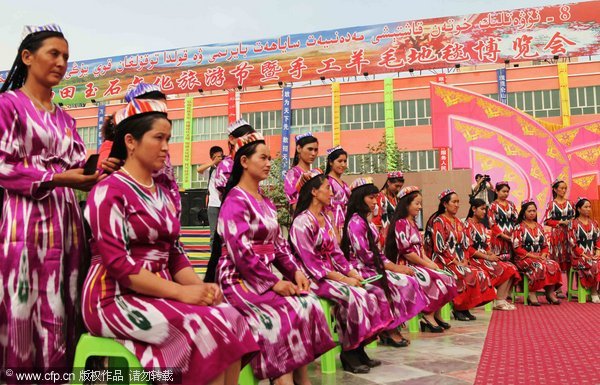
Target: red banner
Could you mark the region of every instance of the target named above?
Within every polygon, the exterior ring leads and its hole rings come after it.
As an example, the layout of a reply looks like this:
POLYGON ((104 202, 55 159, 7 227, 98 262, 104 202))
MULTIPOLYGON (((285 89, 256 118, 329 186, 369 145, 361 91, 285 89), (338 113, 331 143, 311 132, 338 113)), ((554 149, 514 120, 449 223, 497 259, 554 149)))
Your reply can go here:
MULTIPOLYGON (((71 63, 61 86, 55 90, 56 100, 68 104, 107 99, 122 98, 127 89, 142 81, 158 84, 165 93, 192 93, 202 89, 206 91, 291 82, 316 80, 322 77, 335 78, 413 70, 453 67, 457 64, 468 65, 514 61, 542 60, 555 57, 600 55, 600 0, 577 3, 392 23, 282 36, 277 38, 222 44, 216 44, 90 60, 71 63)), ((7 75, 0 72, 0 84, 7 75)))

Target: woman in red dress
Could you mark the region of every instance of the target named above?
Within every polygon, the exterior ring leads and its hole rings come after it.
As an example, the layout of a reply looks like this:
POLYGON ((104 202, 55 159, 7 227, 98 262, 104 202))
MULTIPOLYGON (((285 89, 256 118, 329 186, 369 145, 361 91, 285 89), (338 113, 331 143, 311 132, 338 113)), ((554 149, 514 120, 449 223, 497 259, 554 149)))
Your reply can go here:
POLYGON ((492 252, 489 242, 490 238, 489 231, 485 226, 483 222, 487 214, 487 206, 485 201, 480 199, 474 199, 471 204, 470 210, 468 214, 466 222, 469 245, 467 252, 471 266, 475 266, 483 270, 489 274, 493 285, 497 291, 497 297, 494 303, 494 309, 499 310, 514 310, 517 308, 512 304, 508 303, 506 299, 514 283, 520 281, 520 276, 516 267, 510 262, 501 260, 498 255, 492 252))
POLYGON ((537 300, 536 291, 544 289, 548 303, 557 305, 561 302, 557 299, 555 291, 561 286, 562 277, 560 267, 558 263, 548 257, 548 246, 543 228, 537 221, 537 207, 533 200, 526 200, 522 204, 517 221, 517 226, 513 234, 513 243, 515 254, 515 264, 527 277, 529 281, 529 298, 532 306, 541 306, 537 300))
POLYGON ((466 251, 469 246, 464 224, 456 217, 459 207, 459 198, 455 191, 449 189, 442 192, 438 197, 440 201, 438 211, 431 216, 427 223, 425 237, 426 252, 438 266, 454 276, 457 282, 458 296, 454 298, 454 317, 460 321, 467 321, 477 319, 468 310, 472 308, 494 300, 497 295, 488 274, 480 268, 469 265, 469 258, 466 251))
POLYGON ((508 199, 510 188, 509 184, 505 181, 497 182, 495 187, 497 198, 491 205, 489 211, 489 225, 492 233, 490 241, 491 251, 499 257, 503 261, 511 261, 513 248, 512 245, 512 236, 516 223, 518 212, 513 202, 508 199))
POLYGON ((553 183, 552 188, 553 200, 548 203, 544 218, 544 225, 551 227, 551 230, 548 241, 549 245, 549 254, 550 258, 558 262, 563 272, 568 272, 570 263, 570 256, 568 244, 568 225, 575 215, 575 211, 572 204, 567 198, 567 185, 563 180, 558 180, 553 183))
POLYGON ((593 303, 600 303, 600 298, 598 292, 600 284, 600 228, 597 222, 591 218, 592 207, 590 201, 585 198, 579 198, 575 206, 575 217, 571 222, 569 228, 569 240, 572 251, 571 267, 578 270, 581 284, 586 288, 590 289, 591 293, 591 298, 593 303))

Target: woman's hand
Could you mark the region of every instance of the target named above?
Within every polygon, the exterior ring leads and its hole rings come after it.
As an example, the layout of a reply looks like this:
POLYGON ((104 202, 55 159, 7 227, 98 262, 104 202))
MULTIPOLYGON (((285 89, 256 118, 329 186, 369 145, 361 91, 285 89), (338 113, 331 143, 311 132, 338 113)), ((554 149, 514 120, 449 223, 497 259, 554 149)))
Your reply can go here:
POLYGON ((414 276, 414 270, 405 265, 399 264, 393 264, 393 271, 397 273, 412 276, 414 276))
POLYGON ((117 171, 120 169, 122 161, 116 158, 107 158, 102 161, 101 164, 102 169, 108 173, 112 173, 117 171))
POLYGON ((345 276, 339 281, 346 284, 350 286, 357 287, 362 287, 361 280, 355 279, 357 278, 347 277, 345 276))
POLYGON ((488 260, 493 262, 498 261, 501 259, 496 255, 492 253, 491 253, 487 255, 488 259, 487 257, 488 260))
POLYGON ((84 175, 84 168, 68 169, 61 173, 55 174, 51 182, 48 182, 51 187, 67 187, 77 189, 84 191, 89 191, 98 182, 106 178, 106 175, 101 175, 98 171, 92 175, 84 175))
POLYGON ((310 282, 309 280, 301 270, 297 270, 294 277, 296 284, 298 287, 300 291, 309 291, 310 289, 310 282))
POLYGON ((509 242, 513 241, 512 240, 511 236, 510 236, 506 234, 500 234, 500 237, 504 240, 509 242))
POLYGON ((181 285, 178 291, 176 299, 181 302, 193 305, 208 306, 215 304, 215 302, 217 295, 215 295, 215 284, 195 284, 193 285, 181 285))
POLYGON ((288 281, 281 280, 273 286, 273 290, 278 294, 282 296, 289 296, 298 295, 299 293, 298 287, 293 283, 288 281))

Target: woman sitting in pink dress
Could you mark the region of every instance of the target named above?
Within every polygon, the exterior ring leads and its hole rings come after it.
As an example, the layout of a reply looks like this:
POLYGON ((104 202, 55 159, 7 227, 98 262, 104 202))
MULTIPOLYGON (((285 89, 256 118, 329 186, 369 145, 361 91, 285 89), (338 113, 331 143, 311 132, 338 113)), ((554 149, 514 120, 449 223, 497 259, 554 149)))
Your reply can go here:
POLYGON ((180 229, 175 200, 166 185, 157 183, 151 173, 162 168, 168 153, 168 142, 171 135, 171 124, 167 117, 165 103, 153 100, 134 100, 115 114, 116 136, 110 155, 124 161, 122 168, 94 187, 90 194, 85 214, 91 229, 92 262, 84 285, 82 307, 85 325, 92 335, 115 338, 138 357, 143 367, 149 370, 176 368, 181 371, 183 384, 237 384, 240 369, 259 348, 245 319, 234 307, 222 303, 223 296, 217 284, 204 284, 195 273, 178 240, 180 229))

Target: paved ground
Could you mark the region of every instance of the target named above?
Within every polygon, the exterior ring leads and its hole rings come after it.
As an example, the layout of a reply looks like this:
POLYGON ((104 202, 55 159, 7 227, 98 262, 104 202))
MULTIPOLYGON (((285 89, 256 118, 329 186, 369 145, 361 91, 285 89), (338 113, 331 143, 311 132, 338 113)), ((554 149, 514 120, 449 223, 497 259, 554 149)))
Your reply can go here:
MULTIPOLYGON (((369 355, 382 361, 384 365, 372 369, 369 374, 354 375, 343 371, 338 358, 336 374, 322 375, 318 361, 311 365, 309 369, 313 385, 373 385, 377 384, 394 385, 403 385, 416 384, 423 385, 438 384, 443 385, 466 384, 472 384, 475 380, 477 368, 484 342, 491 313, 487 313, 481 308, 471 312, 478 317, 477 321, 467 322, 451 321, 452 328, 442 334, 424 333, 409 334, 407 330, 402 332, 411 339, 411 345, 406 348, 395 348, 380 346, 374 349, 366 349, 369 355)), ((268 381, 262 381, 261 385, 268 384, 268 381)))

